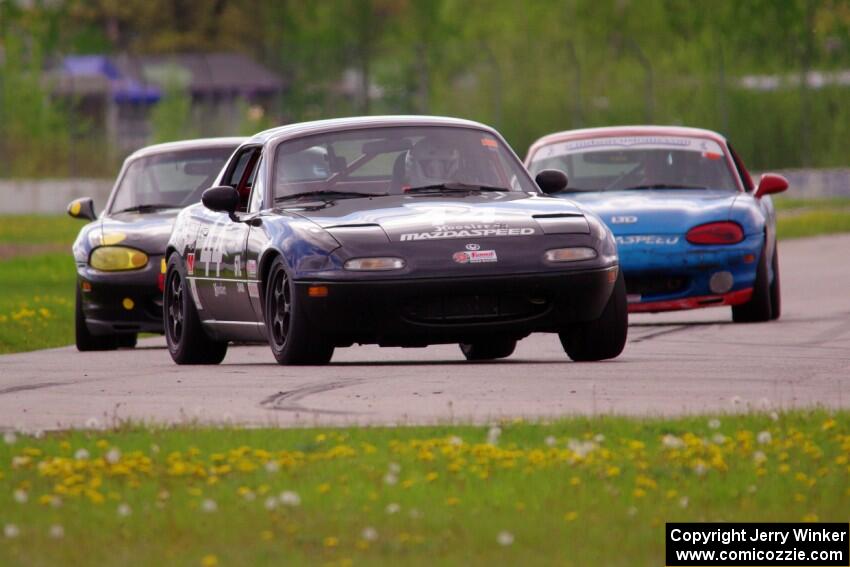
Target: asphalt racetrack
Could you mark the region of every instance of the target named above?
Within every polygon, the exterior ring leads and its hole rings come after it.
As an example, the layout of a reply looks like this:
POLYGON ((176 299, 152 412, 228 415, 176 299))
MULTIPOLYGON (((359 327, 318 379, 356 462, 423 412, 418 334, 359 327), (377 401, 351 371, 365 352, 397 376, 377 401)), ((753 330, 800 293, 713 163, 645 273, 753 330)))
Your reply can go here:
POLYGON ((0 429, 17 428, 32 430, 74 426, 100 426, 127 419, 155 422, 228 422, 257 425, 388 424, 488 421, 515 417, 540 418, 579 414, 667 415, 700 412, 738 412, 751 408, 768 410, 815 406, 850 407, 850 235, 783 241, 780 245, 784 316, 778 321, 765 324, 732 324, 729 308, 714 308, 671 314, 633 315, 626 349, 618 359, 597 363, 569 362, 555 335, 533 335, 522 341, 511 358, 491 363, 466 363, 456 344, 417 349, 358 347, 337 350, 331 364, 324 367, 283 367, 276 365, 268 346, 232 347, 219 367, 179 367, 173 364, 160 338, 145 339, 136 350, 81 354, 71 347, 0 357, 0 429))

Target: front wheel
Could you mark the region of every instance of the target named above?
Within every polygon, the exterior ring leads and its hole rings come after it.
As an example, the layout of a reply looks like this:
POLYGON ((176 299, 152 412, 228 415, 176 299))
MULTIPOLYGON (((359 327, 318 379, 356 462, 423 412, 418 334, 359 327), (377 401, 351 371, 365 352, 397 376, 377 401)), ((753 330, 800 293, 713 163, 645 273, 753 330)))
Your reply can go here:
POLYGON ((770 287, 771 307, 771 320, 776 320, 780 318, 781 314, 781 300, 780 277, 778 254, 778 243, 776 243, 774 247, 774 252, 772 260, 773 280, 770 287))
POLYGON ((771 286, 769 280, 769 275, 767 265, 766 251, 763 250, 758 263, 756 277, 753 288, 753 292, 750 301, 742 305, 732 306, 733 322, 740 323, 766 322, 772 319, 772 307, 771 286))
POLYGON ((77 350, 81 352, 115 350, 118 346, 115 336, 111 335, 101 336, 92 335, 87 326, 84 313, 82 307, 82 294, 79 282, 77 284, 75 306, 75 341, 77 350))
POLYGON ((623 350, 626 342, 628 329, 628 312, 625 282, 622 270, 620 270, 610 297, 600 317, 592 321, 576 324, 559 334, 560 341, 567 355, 574 361, 595 361, 613 358, 617 357, 623 350))
POLYGON ((514 352, 517 342, 515 339, 505 339, 495 338, 490 340, 471 343, 459 343, 460 349, 465 357, 469 361, 481 361, 492 360, 509 357, 514 352))
POLYGON ((166 340, 171 357, 178 365, 206 365, 219 364, 225 357, 228 346, 227 342, 214 341, 207 336, 201 325, 196 308, 189 294, 189 285, 182 259, 175 253, 170 258, 167 267, 163 306, 163 312, 166 340))
POLYGON ((320 333, 309 321, 303 305, 298 302, 294 292, 294 285, 286 270, 282 259, 278 256, 271 265, 265 287, 264 319, 270 346, 277 362, 283 365, 320 365, 327 364, 333 356, 334 346, 322 337, 320 333))

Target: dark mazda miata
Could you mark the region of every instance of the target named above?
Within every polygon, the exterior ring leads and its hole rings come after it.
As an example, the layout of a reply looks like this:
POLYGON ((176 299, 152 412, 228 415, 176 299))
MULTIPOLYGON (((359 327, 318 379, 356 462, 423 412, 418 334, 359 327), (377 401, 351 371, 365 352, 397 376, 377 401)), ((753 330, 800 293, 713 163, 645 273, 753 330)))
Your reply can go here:
POLYGON ((627 305, 614 237, 598 217, 565 200, 546 196, 567 186, 564 174, 557 171, 541 171, 534 182, 500 134, 485 125, 457 119, 409 116, 340 119, 289 125, 260 133, 240 146, 198 204, 179 213, 166 252, 164 314, 169 351, 177 364, 217 364, 224 358, 229 342, 268 342, 280 364, 322 364, 330 361, 335 348, 360 343, 410 347, 457 342, 467 360, 487 360, 510 356, 518 340, 534 332, 558 333, 566 353, 574 360, 597 360, 619 356, 627 335, 627 305))
POLYGON ((162 332, 162 292, 164 280, 164 251, 177 213, 182 207, 200 200, 201 192, 209 186, 243 138, 213 138, 153 145, 136 151, 126 159, 101 216, 96 216, 92 198, 77 199, 69 204, 68 213, 73 217, 91 221, 82 228, 73 246, 77 272, 75 325, 77 349, 81 351, 104 350, 135 346, 138 332, 162 332))

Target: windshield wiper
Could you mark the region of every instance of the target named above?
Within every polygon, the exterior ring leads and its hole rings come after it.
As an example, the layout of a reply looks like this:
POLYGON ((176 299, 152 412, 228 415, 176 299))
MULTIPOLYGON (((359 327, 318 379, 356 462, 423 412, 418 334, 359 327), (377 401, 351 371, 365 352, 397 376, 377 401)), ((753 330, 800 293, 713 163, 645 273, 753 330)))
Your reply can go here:
POLYGON ((276 197, 275 202, 279 202, 308 197, 314 197, 329 200, 336 198, 363 198, 381 196, 387 196, 389 193, 366 193, 347 191, 321 190, 311 191, 276 197))
POLYGON ((672 189, 689 189, 704 190, 708 187, 682 184, 665 184, 659 183, 657 184, 647 184, 627 187, 620 190, 629 190, 672 189))
POLYGON ((405 193, 449 192, 453 191, 458 192, 482 191, 499 192, 508 192, 510 189, 502 187, 474 184, 470 184, 455 182, 451 182, 415 187, 406 189, 405 193))
POLYGON ((156 203, 154 204, 142 204, 115 211, 112 214, 131 212, 150 212, 164 209, 177 208, 181 207, 178 205, 162 203, 156 203))

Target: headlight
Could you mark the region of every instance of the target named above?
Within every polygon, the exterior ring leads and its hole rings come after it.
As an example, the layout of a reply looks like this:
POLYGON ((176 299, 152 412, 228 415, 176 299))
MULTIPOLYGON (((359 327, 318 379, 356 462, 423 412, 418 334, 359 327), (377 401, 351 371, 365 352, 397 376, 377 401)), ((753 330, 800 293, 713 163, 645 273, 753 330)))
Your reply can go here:
POLYGON ((118 246, 102 246, 93 250, 88 263, 94 268, 103 271, 117 271, 134 270, 142 268, 148 264, 148 256, 143 252, 139 250, 131 248, 118 246))
POLYGON ((346 270, 359 271, 381 271, 398 270, 404 268, 406 264, 404 260, 400 258, 388 257, 376 257, 372 258, 361 258, 351 259, 345 262, 344 267, 346 270))
POLYGON ((564 248, 554 249, 546 251, 544 258, 550 262, 571 262, 592 259, 597 257, 597 253, 593 248, 585 247, 572 247, 568 248, 564 248))

